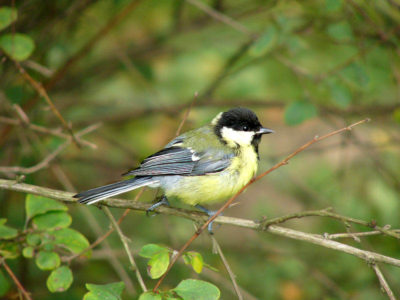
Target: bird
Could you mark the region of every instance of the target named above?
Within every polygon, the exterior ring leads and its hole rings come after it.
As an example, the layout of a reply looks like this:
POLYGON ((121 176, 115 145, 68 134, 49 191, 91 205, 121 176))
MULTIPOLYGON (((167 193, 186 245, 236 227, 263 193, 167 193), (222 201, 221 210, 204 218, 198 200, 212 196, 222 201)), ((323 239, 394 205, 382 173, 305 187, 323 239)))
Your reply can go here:
MULTIPOLYGON (((81 203, 90 205, 107 198, 146 186, 153 188, 161 188, 164 192, 161 200, 151 206, 146 212, 154 211, 160 205, 169 205, 168 199, 175 198, 184 203, 195 207, 211 216, 216 213, 207 209, 204 205, 211 205, 226 200, 234 195, 254 177, 257 171, 259 158, 259 144, 263 135, 273 133, 273 130, 262 126, 257 116, 252 110, 242 107, 236 107, 224 112, 220 112, 209 124, 187 132, 173 139, 162 149, 144 159, 138 167, 122 175, 135 177, 84 191, 73 196, 81 203)), ((208 230, 211 232, 211 225, 208 230)))

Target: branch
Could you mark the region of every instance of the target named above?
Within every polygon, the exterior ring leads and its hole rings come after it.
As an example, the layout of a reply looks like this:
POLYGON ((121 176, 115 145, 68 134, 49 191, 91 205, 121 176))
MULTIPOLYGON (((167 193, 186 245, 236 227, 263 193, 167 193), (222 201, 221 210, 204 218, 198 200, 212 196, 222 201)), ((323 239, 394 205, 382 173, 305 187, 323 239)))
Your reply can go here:
POLYGON ((396 300, 396 298, 392 291, 383 274, 380 269, 376 263, 373 263, 372 266, 377 276, 380 283, 382 289, 387 295, 390 300, 396 300))
MULTIPOLYGON (((43 159, 42 161, 35 165, 30 167, 22 167, 18 166, 10 167, 0 167, 0 172, 5 173, 11 173, 30 174, 38 171, 46 167, 71 143, 72 139, 70 136, 69 139, 58 147, 58 148, 43 159)), ((86 128, 76 134, 77 139, 78 138, 95 130, 102 124, 98 123, 86 128)))
MULTIPOLYGON (((350 254, 369 262, 373 261, 380 262, 400 267, 400 260, 373 252, 363 250, 341 243, 327 239, 322 235, 307 233, 274 225, 272 225, 262 231, 297 240, 305 241, 314 244, 350 254)), ((13 180, 0 179, 0 188, 3 189, 17 191, 41 196, 50 198, 64 202, 68 204, 77 203, 75 198, 73 198, 74 193, 67 192, 18 182, 13 180)), ((178 216, 198 222, 203 221, 208 217, 201 212, 169 207, 160 206, 154 210, 161 214, 178 216)), ((113 198, 102 202, 101 204, 109 207, 122 208, 128 208, 134 210, 145 212, 151 205, 146 203, 113 198)), ((219 216, 215 219, 215 223, 229 225, 246 228, 254 230, 261 230, 259 222, 246 219, 223 216, 219 216)))
POLYGON ((9 267, 6 262, 4 258, 0 257, 0 262, 3 266, 16 285, 26 299, 31 300, 32 300, 29 293, 28 293, 18 279, 13 272, 9 267))

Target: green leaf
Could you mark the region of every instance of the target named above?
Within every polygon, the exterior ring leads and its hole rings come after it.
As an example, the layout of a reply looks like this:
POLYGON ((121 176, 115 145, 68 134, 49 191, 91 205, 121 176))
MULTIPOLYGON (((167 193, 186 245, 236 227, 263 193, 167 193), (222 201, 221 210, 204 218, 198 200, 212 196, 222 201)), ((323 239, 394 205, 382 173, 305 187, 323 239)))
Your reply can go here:
POLYGON ((353 39, 353 34, 352 29, 348 22, 344 21, 341 21, 341 22, 329 25, 327 29, 327 33, 333 38, 338 41, 342 42, 344 41, 348 41, 353 39))
POLYGON ((38 234, 28 234, 26 239, 28 244, 28 245, 32 246, 36 246, 40 244, 41 242, 41 236, 38 234))
POLYGON ((86 284, 86 288, 90 291, 84 295, 84 300, 120 300, 121 298, 121 294, 125 286, 123 282, 117 282, 115 283, 106 284, 104 285, 86 284))
POLYGON ((71 285, 73 281, 73 275, 69 267, 65 266, 62 266, 52 271, 48 278, 46 283, 48 288, 50 292, 63 292, 67 290, 71 285))
POLYGON ((22 61, 28 58, 32 53, 35 47, 33 40, 28 36, 24 34, 17 33, 15 34, 6 34, 0 37, 0 46, 7 55, 14 59, 18 61, 22 61))
POLYGON ((147 244, 142 247, 139 253, 140 256, 147 258, 151 258, 162 251, 171 251, 166 247, 160 246, 156 244, 147 244))
POLYGON ((3 297, 8 291, 10 287, 10 284, 7 278, 3 273, 1 269, 0 272, 0 297, 3 297))
POLYGON ((16 9, 11 7, 3 6, 4 7, 0 7, 0 30, 4 29, 17 20, 18 13, 16 9))
POLYGON ((352 100, 352 96, 351 92, 348 87, 342 84, 338 83, 332 83, 331 86, 331 95, 336 105, 342 108, 346 108, 350 105, 352 100))
POLYGON ((42 270, 52 270, 60 266, 60 258, 58 254, 54 252, 42 251, 41 251, 37 254, 35 262, 37 266, 42 270))
POLYGON ((15 238, 18 234, 18 230, 15 229, 4 225, 6 221, 6 219, 2 218, 4 219, 0 219, 0 239, 10 239, 15 238))
POLYGON ((304 101, 296 101, 291 103, 286 107, 284 115, 285 122, 289 125, 296 125, 300 124, 306 120, 314 117, 317 115, 317 111, 316 107, 312 104, 308 102, 304 101))
POLYGON ((26 258, 32 258, 34 255, 34 248, 29 246, 24 248, 23 247, 22 255, 26 258))
POLYGON ((343 2, 342 0, 325 0, 325 11, 328 12, 337 12, 341 9, 343 2))
POLYGON ((33 222, 37 227, 38 229, 43 230, 49 230, 57 228, 65 228, 69 226, 71 224, 72 220, 71 216, 67 213, 62 211, 52 211, 44 214, 38 215, 33 218, 33 222))
POLYGON ((190 251, 185 254, 184 259, 186 264, 190 264, 195 272, 197 273, 201 273, 204 265, 204 261, 202 256, 200 253, 192 251, 190 251), (186 257, 187 259, 187 260, 185 259, 186 257))
POLYGON ((180 282, 178 286, 173 290, 181 297, 185 300, 216 300, 220 298, 220 292, 218 288, 214 285, 210 283, 204 281, 192 279, 188 279, 180 282))
POLYGON ((45 212, 52 211, 67 211, 67 207, 63 204, 55 200, 43 197, 30 194, 28 194, 26 198, 26 210, 27 218, 29 219, 37 215, 47 213, 45 212))
MULTIPOLYGON (((51 233, 54 237, 55 239, 53 243, 64 246, 66 248, 73 253, 77 254, 81 252, 88 247, 89 247, 89 243, 85 236, 84 236, 80 233, 77 231, 70 228, 63 228, 65 229, 56 230, 51 233)), ((89 256, 91 252, 87 251, 84 255, 89 256)))
POLYGON ((19 244, 14 242, 2 241, 4 242, 0 242, 0 256, 2 256, 7 259, 14 259, 18 257, 20 255, 19 244))
POLYGON ((139 298, 139 300, 162 300, 162 299, 161 295, 151 292, 146 292, 142 294, 141 294, 139 298))
POLYGON ((249 54, 253 56, 261 56, 266 54, 272 50, 275 46, 277 44, 278 38, 278 34, 277 30, 275 26, 271 25, 266 30, 259 38, 249 50, 249 54))
POLYGON ((169 265, 170 258, 169 253, 170 252, 165 250, 155 255, 149 260, 148 265, 148 271, 151 278, 154 279, 161 277, 166 271, 169 265))

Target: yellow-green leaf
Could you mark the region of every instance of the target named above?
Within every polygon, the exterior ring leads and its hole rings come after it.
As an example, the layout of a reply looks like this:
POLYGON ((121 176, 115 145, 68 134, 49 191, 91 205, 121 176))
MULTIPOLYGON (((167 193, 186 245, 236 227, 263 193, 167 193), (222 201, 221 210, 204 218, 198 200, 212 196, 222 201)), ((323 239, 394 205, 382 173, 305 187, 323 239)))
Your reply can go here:
POLYGON ((18 235, 18 231, 15 229, 8 226, 4 225, 6 221, 6 219, 0 219, 0 239, 11 239, 17 236, 18 235))
POLYGON ((71 216, 67 213, 62 211, 51 211, 44 214, 38 215, 33 218, 33 224, 35 224, 36 225, 38 229, 45 230, 49 230, 57 228, 65 228, 69 226, 71 224, 72 220, 71 216))
POLYGON ((28 194, 26 197, 26 210, 27 218, 29 219, 37 215, 47 213, 45 212, 52 211, 66 211, 67 207, 62 203, 55 200, 36 195, 28 194))
MULTIPOLYGON (((89 247, 89 243, 85 236, 84 236, 80 233, 77 231, 70 228, 64 228, 62 229, 54 231, 50 233, 54 236, 54 244, 61 245, 73 253, 79 253, 81 252, 88 247, 89 247)), ((91 252, 89 251, 84 254, 84 255, 89 256, 91 252)))
POLYGON ((157 294, 153 292, 146 292, 142 294, 141 294, 139 298, 139 300, 162 300, 162 299, 161 295, 157 294))
POLYGON ((17 20, 17 18, 18 14, 16 9, 11 7, 3 6, 4 7, 0 7, 0 30, 4 29, 17 20))
POLYGON ((156 244, 145 244, 141 249, 139 253, 140 256, 147 258, 151 258, 155 255, 163 251, 168 251, 170 250, 166 247, 161 246, 156 244))
POLYGON ((60 263, 60 258, 58 254, 54 252, 42 251, 40 251, 36 257, 35 261, 37 266, 42 270, 51 270, 56 268, 59 267, 60 263))
POLYGON ((104 285, 86 284, 86 288, 90 291, 89 292, 85 294, 83 299, 86 300, 121 300, 121 295, 123 290, 125 286, 123 282, 117 282, 115 283, 106 284, 104 285))
POLYGON ((17 33, 13 34, 5 34, 0 37, 0 48, 8 55, 12 58, 18 61, 22 61, 28 58, 32 53, 35 47, 33 40, 28 36, 24 34, 17 33))
POLYGON ((68 289, 71 285, 73 281, 73 275, 69 267, 65 266, 62 266, 52 271, 46 282, 48 288, 50 292, 63 292, 68 289))
POLYGON ((24 248, 23 247, 22 255, 26 258, 32 258, 34 254, 34 248, 29 246, 24 248))
POLYGON ((220 292, 218 288, 214 285, 210 283, 200 280, 191 279, 187 279, 180 282, 178 286, 173 290, 181 297, 185 300, 216 300, 220 298, 220 292))
POLYGON ((161 277, 166 271, 168 267, 170 259, 169 252, 167 251, 161 251, 161 252, 155 255, 149 260, 148 265, 148 271, 151 278, 155 279, 161 277))

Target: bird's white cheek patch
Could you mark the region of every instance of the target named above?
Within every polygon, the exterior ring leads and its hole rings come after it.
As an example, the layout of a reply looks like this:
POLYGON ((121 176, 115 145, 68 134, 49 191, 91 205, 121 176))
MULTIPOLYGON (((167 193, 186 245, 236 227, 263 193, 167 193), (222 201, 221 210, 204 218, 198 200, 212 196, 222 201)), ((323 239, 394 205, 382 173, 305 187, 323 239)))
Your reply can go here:
POLYGON ((236 143, 240 145, 250 145, 254 135, 254 132, 248 131, 237 131, 230 128, 224 127, 223 127, 221 131, 222 138, 229 143, 232 142, 236 143))

